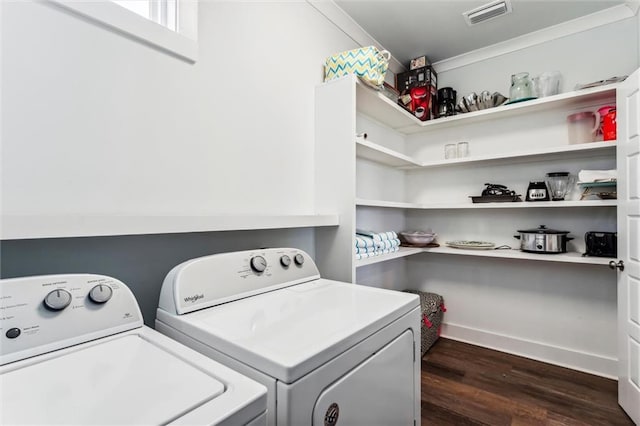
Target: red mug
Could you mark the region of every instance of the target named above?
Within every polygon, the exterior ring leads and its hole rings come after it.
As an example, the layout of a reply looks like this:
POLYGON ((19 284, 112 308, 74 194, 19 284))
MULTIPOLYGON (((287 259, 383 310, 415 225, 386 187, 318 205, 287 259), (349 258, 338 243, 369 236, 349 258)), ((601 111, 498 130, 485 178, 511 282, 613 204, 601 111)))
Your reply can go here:
POLYGON ((603 118, 602 125, 603 140, 607 141, 611 140, 615 140, 617 136, 616 113, 616 109, 610 109, 607 113, 603 118))

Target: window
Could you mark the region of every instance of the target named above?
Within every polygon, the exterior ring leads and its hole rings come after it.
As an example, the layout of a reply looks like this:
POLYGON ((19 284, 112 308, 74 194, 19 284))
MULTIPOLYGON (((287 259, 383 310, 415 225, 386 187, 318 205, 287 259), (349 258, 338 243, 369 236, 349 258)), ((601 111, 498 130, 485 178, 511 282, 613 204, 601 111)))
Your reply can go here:
POLYGON ((62 0, 48 0, 66 9, 106 25, 108 29, 125 34, 161 50, 192 62, 197 61, 197 1, 191 0, 106 0, 84 1, 62 0))
POLYGON ((175 0, 111 0, 115 3, 150 20, 168 28, 174 31, 178 30, 177 16, 178 12, 178 2, 175 0))

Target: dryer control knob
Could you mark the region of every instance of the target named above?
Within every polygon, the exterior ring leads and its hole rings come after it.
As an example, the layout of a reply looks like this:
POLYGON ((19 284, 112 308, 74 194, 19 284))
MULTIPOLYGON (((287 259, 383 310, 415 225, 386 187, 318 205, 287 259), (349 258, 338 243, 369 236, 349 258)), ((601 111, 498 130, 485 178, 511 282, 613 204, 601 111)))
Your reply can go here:
POLYGON ((44 299, 44 304, 47 308, 51 310, 58 311, 65 309, 71 302, 72 298, 71 294, 67 290, 61 289, 57 289, 48 293, 44 299))
POLYGON ((303 255, 299 253, 294 256, 294 260, 295 264, 299 266, 303 265, 305 260, 303 255))
POLYGON ((262 256, 258 256, 251 257, 250 264, 251 268, 256 272, 260 273, 265 271, 266 267, 267 267, 267 263, 266 259, 262 256))
POLYGON ((291 263, 291 258, 287 255, 282 255, 280 258, 280 262, 283 267, 288 267, 291 263))
POLYGON ((90 300, 95 303, 100 304, 106 303, 113 295, 113 291, 111 287, 107 285, 102 284, 98 284, 91 289, 88 295, 90 300))

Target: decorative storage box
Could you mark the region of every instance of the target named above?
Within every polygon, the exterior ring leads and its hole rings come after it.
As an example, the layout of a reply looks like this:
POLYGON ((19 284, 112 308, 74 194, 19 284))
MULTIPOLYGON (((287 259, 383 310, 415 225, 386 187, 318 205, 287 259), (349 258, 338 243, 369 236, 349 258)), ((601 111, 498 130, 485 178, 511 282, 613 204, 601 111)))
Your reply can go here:
POLYGON ((407 91, 412 88, 417 87, 430 86, 436 89, 437 93, 437 74, 432 66, 428 65, 423 67, 418 68, 408 71, 396 74, 396 89, 400 91, 407 91))
POLYGON ((379 51, 375 46, 368 46, 339 53, 326 59, 325 66, 325 81, 331 80, 337 78, 350 74, 354 74, 362 78, 365 82, 377 87, 381 87, 383 85, 386 72, 388 68, 388 63, 390 56, 389 52, 385 51, 379 51))
POLYGON ((446 310, 442 296, 437 294, 412 290, 405 290, 405 292, 419 294, 422 314, 421 337, 421 355, 424 356, 429 349, 435 342, 439 336, 444 313, 446 310))

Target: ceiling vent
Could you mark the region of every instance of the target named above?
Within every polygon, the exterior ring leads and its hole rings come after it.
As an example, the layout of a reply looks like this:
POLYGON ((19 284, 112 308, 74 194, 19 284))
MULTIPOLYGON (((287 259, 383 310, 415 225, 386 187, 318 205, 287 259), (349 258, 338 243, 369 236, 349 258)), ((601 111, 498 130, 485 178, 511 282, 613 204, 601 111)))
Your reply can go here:
POLYGON ((475 25, 479 23, 487 21, 506 14, 511 13, 512 9, 511 4, 509 0, 497 0, 469 11, 463 13, 465 20, 469 26, 475 25))

